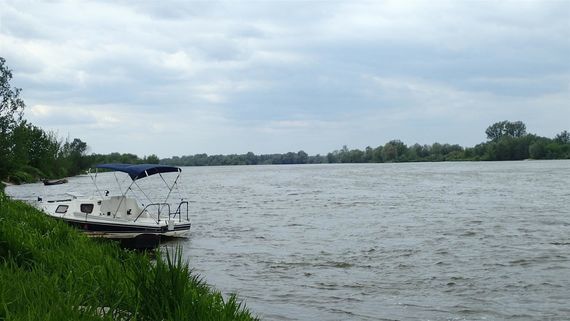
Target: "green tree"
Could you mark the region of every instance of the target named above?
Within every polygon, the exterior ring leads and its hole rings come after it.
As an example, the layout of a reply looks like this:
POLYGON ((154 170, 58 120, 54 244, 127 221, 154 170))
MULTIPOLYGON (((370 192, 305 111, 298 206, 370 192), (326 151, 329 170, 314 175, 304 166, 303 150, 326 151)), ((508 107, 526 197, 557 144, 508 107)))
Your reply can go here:
POLYGON ((526 125, 521 121, 517 121, 513 122, 508 122, 505 126, 505 131, 508 136, 515 137, 521 137, 526 135, 527 134, 526 129, 526 125))
POLYGON ((373 159, 372 157, 373 162, 377 163, 381 163, 384 161, 383 158, 383 146, 378 146, 378 147, 374 149, 373 154, 373 159))
POLYGON ((521 137, 526 135, 526 126, 523 122, 519 121, 511 122, 507 120, 495 123, 488 127, 486 130, 487 139, 493 141, 498 141, 502 137, 506 136, 515 137, 521 137))
POLYGON ((304 164, 308 163, 308 159, 309 157, 307 153, 302 150, 297 153, 297 163, 300 164, 304 164))
POLYGON ((365 162, 364 159, 365 153, 362 151, 358 149, 354 149, 349 151, 349 162, 352 163, 361 163, 365 162))
POLYGON ((397 161, 398 157, 402 154, 399 153, 398 145, 400 145, 402 141, 396 140, 392 140, 384 145, 383 147, 382 154, 382 159, 387 162, 392 162, 397 161))
POLYGON ((399 140, 392 140, 385 144, 383 148, 382 156, 383 160, 389 162, 400 161, 404 159, 406 155, 408 147, 404 143, 399 140))
POLYGON ((61 153, 62 161, 64 164, 63 168, 67 171, 60 175, 65 176, 75 175, 81 172, 81 170, 89 166, 86 158, 84 157, 86 153, 88 148, 86 143, 82 141, 78 138, 75 138, 70 142, 67 140, 63 145, 61 153))
POLYGON ((541 159, 545 158, 546 154, 546 145, 544 141, 536 141, 536 142, 531 145, 530 144, 529 150, 530 158, 535 159, 541 159))
POLYGON ((395 145, 388 143, 386 143, 383 148, 382 157, 384 161, 388 162, 392 162, 396 160, 398 155, 397 153, 397 149, 395 145))
POLYGON ((245 156, 246 160, 246 164, 249 165, 254 165, 258 163, 258 161, 256 155, 252 152, 248 152, 245 156))
POLYGON ((417 143, 413 145, 408 149, 408 159, 413 161, 418 160, 426 159, 430 154, 430 150, 431 150, 430 146, 425 145, 421 145, 417 143))
POLYGON ((296 158, 297 154, 292 152, 287 152, 289 153, 284 154, 282 158, 283 165, 284 164, 295 164, 296 160, 296 158))
POLYGON ((339 161, 338 151, 334 151, 327 154, 326 158, 328 163, 338 163, 339 161))
POLYGON ((563 148, 562 150, 563 145, 553 141, 553 142, 550 143, 546 145, 546 157, 549 159, 554 159, 561 158, 561 157, 563 153, 563 148))
POLYGON ((345 145, 343 145, 343 146, 339 153, 339 159, 341 163, 350 163, 351 158, 350 156, 350 152, 347 146, 345 145))
POLYGON ((554 140, 558 143, 561 144, 570 144, 570 133, 567 131, 565 130, 558 134, 557 134, 554 140))
POLYGON ((0 56, 0 178, 7 176, 10 171, 14 169, 15 164, 11 161, 10 157, 13 146, 13 142, 11 139, 12 133, 16 126, 21 122, 23 111, 25 107, 24 101, 20 98, 21 89, 12 87, 10 83, 12 79, 12 72, 8 67, 4 58, 0 56))
POLYGON ((45 132, 44 130, 31 124, 24 120, 13 130, 11 139, 13 143, 11 154, 12 160, 16 168, 22 168, 29 166, 39 170, 42 177, 50 177, 54 175, 58 172, 57 160, 61 145, 54 134, 45 132))
POLYGON ((363 158, 363 162, 368 163, 372 162, 373 158, 374 151, 371 146, 367 146, 365 149, 364 155, 363 158))
POLYGON ((144 158, 144 163, 153 164, 159 164, 160 160, 158 156, 154 154, 152 154, 144 158))

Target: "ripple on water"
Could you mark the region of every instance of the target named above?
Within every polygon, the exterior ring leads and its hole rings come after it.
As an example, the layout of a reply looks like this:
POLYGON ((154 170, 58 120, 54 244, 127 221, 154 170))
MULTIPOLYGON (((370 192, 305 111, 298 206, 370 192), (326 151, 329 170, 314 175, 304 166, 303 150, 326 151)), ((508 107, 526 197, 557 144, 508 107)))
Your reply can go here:
MULTIPOLYGON (((570 280, 569 242, 570 213, 568 187, 570 183, 570 161, 497 162, 288 166, 222 167, 184 168, 181 183, 190 194, 183 196, 191 202, 192 236, 181 243, 193 269, 224 293, 237 292, 250 308, 267 320, 565 320, 569 314, 570 280)), ((43 185, 9 186, 6 192, 17 197, 32 199, 43 194, 43 185)), ((63 194, 71 189, 88 195, 90 191, 89 178, 78 177, 65 186, 54 187, 54 193, 63 194)), ((114 182, 114 176, 101 173, 100 185, 114 182)))

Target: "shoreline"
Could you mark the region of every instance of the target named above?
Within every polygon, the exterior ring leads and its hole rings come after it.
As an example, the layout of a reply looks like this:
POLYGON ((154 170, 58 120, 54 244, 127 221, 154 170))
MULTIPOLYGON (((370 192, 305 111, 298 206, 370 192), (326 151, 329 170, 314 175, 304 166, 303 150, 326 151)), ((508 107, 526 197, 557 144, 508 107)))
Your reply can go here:
POLYGON ((258 320, 235 295, 226 297, 203 281, 201 277, 193 273, 187 262, 183 261, 181 248, 174 250, 157 249, 153 252, 139 252, 121 249, 117 243, 107 240, 93 240, 63 222, 52 219, 30 205, 8 197, 0 186, 0 271, 0 315, 8 315, 13 319, 42 320, 92 320, 96 318, 104 320, 131 319, 148 320, 234 320, 245 321, 258 320))

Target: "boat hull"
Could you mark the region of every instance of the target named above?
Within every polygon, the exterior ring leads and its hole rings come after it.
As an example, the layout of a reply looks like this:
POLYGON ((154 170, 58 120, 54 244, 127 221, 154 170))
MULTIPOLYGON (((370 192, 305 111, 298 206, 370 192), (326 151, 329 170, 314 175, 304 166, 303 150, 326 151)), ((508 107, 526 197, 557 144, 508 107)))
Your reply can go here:
POLYGON ((142 234, 153 234, 169 236, 182 236, 190 232, 191 223, 183 224, 176 224, 171 231, 168 225, 157 225, 153 226, 149 225, 120 224, 111 222, 97 222, 85 220, 78 220, 50 215, 50 216, 63 221, 70 225, 80 229, 93 236, 110 236, 119 238, 126 237, 130 237, 142 234))
POLYGON ((126 248, 145 249, 157 247, 164 238, 179 238, 187 237, 189 233, 191 225, 190 221, 178 219, 172 220, 167 218, 159 220, 155 218, 147 217, 141 217, 137 219, 137 215, 128 215, 126 212, 116 216, 106 214, 102 209, 105 200, 100 201, 97 199, 81 199, 74 198, 70 199, 53 201, 41 201, 37 203, 37 207, 41 209, 49 216, 53 218, 64 222, 84 232, 90 237, 104 238, 117 240, 126 248), (83 205, 83 210, 88 210, 92 213, 85 213, 81 212, 83 205), (65 210, 58 213, 59 209, 65 210))
POLYGON ((45 186, 58 185, 68 183, 68 180, 66 179, 61 179, 57 180, 44 180, 43 183, 45 186))
POLYGON ((119 241, 122 246, 131 249, 147 249, 156 248, 165 239, 172 238, 187 237, 190 231, 191 223, 183 224, 175 226, 173 230, 168 230, 168 225, 156 226, 138 226, 119 224, 96 222, 90 222, 70 219, 48 215, 54 218, 62 221, 84 232, 87 236, 92 237, 111 239, 119 241))

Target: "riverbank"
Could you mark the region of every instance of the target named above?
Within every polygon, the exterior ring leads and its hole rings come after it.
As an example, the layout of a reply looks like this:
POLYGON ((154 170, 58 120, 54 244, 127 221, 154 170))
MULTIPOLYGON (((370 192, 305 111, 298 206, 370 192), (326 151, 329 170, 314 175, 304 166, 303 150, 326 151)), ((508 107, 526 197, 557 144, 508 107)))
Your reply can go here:
POLYGON ((63 223, 51 219, 26 203, 10 200, 0 189, 0 320, 257 320, 233 295, 225 300, 220 292, 213 290, 197 275, 191 273, 189 266, 183 262, 179 251, 155 255, 120 249, 114 242, 89 238, 63 223))

